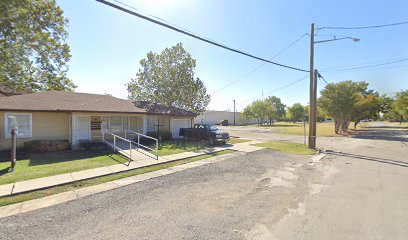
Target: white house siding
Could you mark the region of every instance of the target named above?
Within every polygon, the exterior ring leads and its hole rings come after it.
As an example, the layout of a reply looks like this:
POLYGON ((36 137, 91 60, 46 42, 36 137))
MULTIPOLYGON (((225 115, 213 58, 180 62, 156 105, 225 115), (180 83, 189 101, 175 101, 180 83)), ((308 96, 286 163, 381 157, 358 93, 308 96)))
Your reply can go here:
MULTIPOLYGON (((234 125, 234 112, 208 110, 208 111, 203 112, 205 113, 199 115, 194 119, 194 123, 216 124, 221 124, 219 123, 223 120, 227 120, 230 125, 234 125)), ((254 124, 258 122, 254 119, 246 120, 241 112, 235 112, 235 121, 236 125, 241 125, 254 124)))

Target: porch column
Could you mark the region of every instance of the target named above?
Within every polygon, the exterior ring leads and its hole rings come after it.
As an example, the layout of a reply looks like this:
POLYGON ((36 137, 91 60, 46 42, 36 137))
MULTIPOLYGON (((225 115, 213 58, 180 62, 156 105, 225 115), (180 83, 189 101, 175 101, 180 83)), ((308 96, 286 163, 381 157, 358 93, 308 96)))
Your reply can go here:
POLYGON ((143 117, 143 134, 146 134, 147 132, 147 119, 145 114, 143 117))

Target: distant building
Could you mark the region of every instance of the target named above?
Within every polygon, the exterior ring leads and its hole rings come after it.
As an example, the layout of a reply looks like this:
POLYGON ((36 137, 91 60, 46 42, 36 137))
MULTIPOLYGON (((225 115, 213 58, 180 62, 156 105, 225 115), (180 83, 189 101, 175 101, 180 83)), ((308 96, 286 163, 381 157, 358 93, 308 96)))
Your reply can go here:
MULTIPOLYGON (((223 120, 228 120, 229 125, 233 125, 234 123, 234 112, 224 111, 223 111, 208 110, 194 118, 194 123, 216 124, 221 124, 219 123, 223 120)), ((250 119, 250 120, 245 119, 242 113, 240 112, 235 112, 235 125, 241 125, 254 124, 258 122, 254 119, 250 119)))

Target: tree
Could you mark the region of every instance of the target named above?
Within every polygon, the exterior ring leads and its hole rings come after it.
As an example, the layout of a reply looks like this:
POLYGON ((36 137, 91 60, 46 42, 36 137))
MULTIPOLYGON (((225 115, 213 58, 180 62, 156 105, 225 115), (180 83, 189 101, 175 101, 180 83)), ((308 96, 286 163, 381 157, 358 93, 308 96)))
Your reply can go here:
POLYGON ((12 90, 21 91, 66 90, 71 91, 76 87, 71 80, 68 79, 66 75, 68 68, 67 63, 70 58, 70 50, 66 41, 68 34, 65 29, 68 21, 63 15, 62 9, 56 5, 55 0, 20 0, 18 1, 0 1, 0 84, 12 90))
POLYGON ((267 110, 267 106, 264 101, 260 100, 255 100, 251 105, 253 115, 255 119, 257 119, 259 124, 263 124, 264 123, 266 118, 267 118, 267 113, 266 115, 267 110))
POLYGON ((364 82, 342 81, 344 82, 334 83, 328 84, 321 92, 321 96, 318 101, 319 106, 329 115, 334 118, 335 122, 335 133, 344 133, 348 131, 349 125, 354 113, 356 112, 357 104, 361 99, 362 94, 367 91, 368 84, 364 82))
POLYGON ((269 97, 264 100, 264 101, 266 105, 266 114, 270 124, 272 124, 273 120, 282 120, 285 116, 286 111, 285 110, 285 106, 286 105, 282 104, 281 99, 275 96, 269 96, 269 97))
POLYGON ((273 120, 280 120, 284 118, 286 113, 284 104, 282 104, 280 99, 274 96, 271 96, 264 100, 256 100, 246 107, 243 112, 245 119, 257 119, 259 124, 264 124, 265 120, 269 120, 269 123, 272 124, 273 120))
POLYGON ((378 118, 378 116, 382 108, 382 102, 380 97, 378 93, 371 91, 364 91, 356 97, 358 100, 356 103, 355 107, 354 107, 351 119, 354 123, 354 128, 357 128, 356 127, 361 120, 374 118, 378 118))
POLYGON ((305 109, 300 103, 296 103, 291 106, 293 107, 289 107, 288 110, 289 115, 290 119, 294 122, 298 121, 302 121, 304 117, 305 109))
POLYGON ((196 60, 192 58, 190 54, 184 49, 182 43, 178 43, 177 45, 166 49, 159 54, 151 52, 148 53, 146 58, 139 61, 142 67, 136 75, 136 78, 132 79, 127 85, 130 99, 149 102, 153 105, 158 103, 168 107, 176 107, 187 110, 193 111, 197 113, 203 112, 210 101, 210 96, 207 92, 203 82, 198 78, 194 78, 194 70, 196 66, 196 60))
POLYGON ((245 107, 243 111, 243 115, 245 119, 249 120, 250 119, 255 119, 254 114, 252 109, 252 105, 249 105, 245 107))
POLYGON ((396 96, 394 102, 392 103, 392 107, 394 111, 400 115, 400 122, 401 124, 404 119, 408 119, 408 90, 404 90, 406 91, 401 91, 396 93, 396 96))

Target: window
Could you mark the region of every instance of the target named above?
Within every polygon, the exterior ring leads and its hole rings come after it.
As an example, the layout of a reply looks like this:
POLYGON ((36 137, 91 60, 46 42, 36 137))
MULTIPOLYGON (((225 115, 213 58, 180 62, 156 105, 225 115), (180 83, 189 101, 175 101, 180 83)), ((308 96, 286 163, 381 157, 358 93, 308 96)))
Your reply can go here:
POLYGON ((5 128, 6 130, 5 135, 6 139, 11 137, 10 133, 12 128, 16 128, 17 130, 17 138, 31 138, 32 136, 32 114, 26 113, 6 113, 5 118, 5 128))
POLYGON ((146 116, 147 132, 157 131, 156 130, 156 126, 155 128, 156 122, 156 117, 154 116, 146 116))
POLYGON ((120 132, 125 130, 129 130, 129 124, 128 117, 126 116, 104 116, 103 118, 102 116, 102 121, 101 125, 102 131, 120 132))
POLYGON ((110 131, 113 132, 117 132, 122 131, 122 117, 118 116, 114 116, 110 117, 110 131))
POLYGON ((101 127, 102 131, 109 131, 109 117, 105 116, 103 116, 102 119, 101 127))

